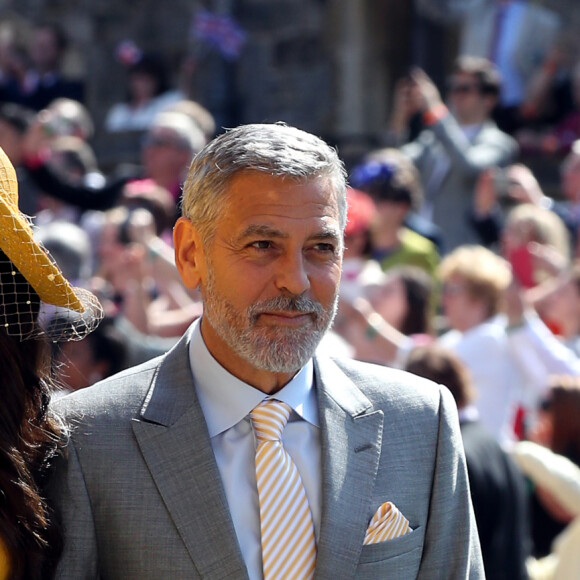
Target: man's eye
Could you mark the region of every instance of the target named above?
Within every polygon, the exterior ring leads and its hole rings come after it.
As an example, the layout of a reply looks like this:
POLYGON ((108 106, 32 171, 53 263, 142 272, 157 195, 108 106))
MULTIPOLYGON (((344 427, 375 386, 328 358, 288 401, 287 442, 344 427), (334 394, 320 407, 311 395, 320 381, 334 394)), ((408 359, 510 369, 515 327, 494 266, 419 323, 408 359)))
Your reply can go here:
POLYGON ((331 253, 335 254, 335 247, 333 244, 329 243, 320 243, 315 246, 316 250, 323 252, 331 253))
POLYGON ((271 242, 266 240, 257 240, 259 241, 255 241, 250 244, 251 247, 259 250, 263 250, 271 248, 272 246, 271 242))

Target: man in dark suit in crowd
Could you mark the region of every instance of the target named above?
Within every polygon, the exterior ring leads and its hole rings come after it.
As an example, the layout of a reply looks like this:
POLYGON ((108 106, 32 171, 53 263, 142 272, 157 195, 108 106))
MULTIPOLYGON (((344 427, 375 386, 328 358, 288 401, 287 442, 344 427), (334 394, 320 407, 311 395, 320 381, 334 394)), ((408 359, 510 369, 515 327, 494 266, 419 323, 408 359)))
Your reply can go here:
POLYGON ((6 83, 2 89, 0 96, 4 101, 15 102, 37 111, 44 109, 54 100, 60 97, 64 97, 79 101, 84 99, 84 84, 79 80, 66 78, 61 69, 64 56, 68 47, 68 38, 62 27, 56 23, 43 22, 36 25, 32 33, 30 45, 28 50, 32 66, 26 73, 23 79, 15 79, 6 83))

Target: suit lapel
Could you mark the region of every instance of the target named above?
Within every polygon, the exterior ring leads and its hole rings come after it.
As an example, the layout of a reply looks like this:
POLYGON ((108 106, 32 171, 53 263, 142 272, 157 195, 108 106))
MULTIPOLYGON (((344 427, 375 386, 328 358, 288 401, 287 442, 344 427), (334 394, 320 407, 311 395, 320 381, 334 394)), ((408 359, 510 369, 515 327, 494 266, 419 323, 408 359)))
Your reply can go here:
POLYGON ((142 419, 134 421, 133 428, 138 444, 165 505, 201 577, 216 580, 228 577, 247 578, 247 572, 241 555, 203 414, 195 393, 189 361, 189 335, 186 335, 164 359, 154 380, 142 411, 142 419))
POLYGON ((371 498, 377 474, 382 440, 383 412, 374 410, 371 403, 342 371, 330 360, 317 359, 315 366, 321 429, 322 453, 322 511, 316 571, 315 578, 349 578, 354 576, 368 523, 377 506, 371 506, 371 498))

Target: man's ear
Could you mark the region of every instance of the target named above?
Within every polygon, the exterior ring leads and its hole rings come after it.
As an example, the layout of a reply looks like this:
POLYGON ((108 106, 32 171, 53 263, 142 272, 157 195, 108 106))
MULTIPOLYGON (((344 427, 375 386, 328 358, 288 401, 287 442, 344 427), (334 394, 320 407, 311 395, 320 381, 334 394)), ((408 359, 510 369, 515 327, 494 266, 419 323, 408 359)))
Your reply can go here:
POLYGON ((201 240, 199 233, 189 219, 180 216, 175 225, 173 231, 173 236, 175 251, 175 257, 176 265, 185 286, 192 289, 197 288, 201 280, 205 262, 201 240))

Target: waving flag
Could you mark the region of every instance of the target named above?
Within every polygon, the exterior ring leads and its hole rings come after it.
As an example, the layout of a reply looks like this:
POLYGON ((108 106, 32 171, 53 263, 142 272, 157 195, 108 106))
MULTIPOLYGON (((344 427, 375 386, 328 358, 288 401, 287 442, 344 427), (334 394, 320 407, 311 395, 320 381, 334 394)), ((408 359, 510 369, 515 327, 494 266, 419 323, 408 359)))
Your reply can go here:
POLYGON ((221 53, 223 57, 229 60, 234 60, 238 58, 246 41, 247 34, 234 19, 227 15, 219 15, 206 10, 198 10, 194 17, 191 30, 191 36, 195 39, 209 44, 215 48, 221 53))

